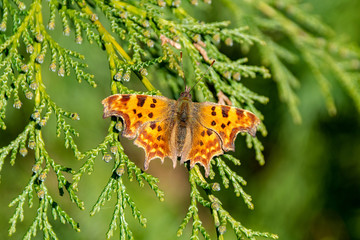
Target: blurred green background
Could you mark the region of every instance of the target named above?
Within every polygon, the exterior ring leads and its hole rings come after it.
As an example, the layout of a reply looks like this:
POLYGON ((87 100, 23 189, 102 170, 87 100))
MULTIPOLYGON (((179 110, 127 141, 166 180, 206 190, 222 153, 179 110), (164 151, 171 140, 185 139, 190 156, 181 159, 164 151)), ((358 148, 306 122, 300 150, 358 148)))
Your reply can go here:
MULTIPOLYGON (((252 150, 239 147, 236 154, 243 163, 237 170, 248 182, 245 191, 252 196, 256 209, 252 211, 247 209, 241 198, 236 198, 230 189, 222 189, 221 196, 225 208, 247 227, 257 230, 275 233, 282 239, 300 240, 304 239, 325 240, 360 239, 360 140, 359 115, 350 99, 339 85, 334 84, 332 89, 338 110, 337 116, 329 117, 325 104, 316 82, 307 68, 300 65, 294 70, 301 81, 301 87, 298 91, 303 122, 300 126, 294 123, 284 103, 280 102, 275 83, 269 79, 243 80, 244 85, 251 84, 251 90, 269 97, 271 102, 264 106, 258 106, 264 114, 269 135, 262 139, 265 149, 265 166, 260 167, 256 161, 252 150)), ((72 124, 81 134, 77 141, 80 150, 85 151, 99 144, 106 134, 109 120, 102 120, 101 100, 109 94, 109 81, 110 75, 105 54, 95 46, 90 45, 85 41, 83 45, 76 46, 76 50, 84 54, 99 86, 94 89, 85 83, 79 84, 71 78, 61 78, 43 67, 44 81, 51 97, 63 108, 80 114, 81 120, 72 124)), ((187 172, 182 165, 173 170, 171 161, 167 161, 162 165, 157 161, 152 161, 149 172, 159 178, 161 187, 165 192, 165 202, 159 202, 148 187, 140 188, 136 183, 128 182, 128 190, 144 216, 148 219, 147 228, 141 228, 128 210, 127 220, 137 239, 176 239, 176 231, 187 210, 189 202, 187 172)), ((112 165, 97 158, 94 172, 81 181, 79 195, 85 202, 86 211, 79 211, 66 196, 60 197, 57 191, 57 185, 53 173, 49 177, 48 186, 57 202, 80 223, 81 233, 75 233, 70 227, 51 220, 60 239, 104 239, 113 209, 113 200, 105 205, 100 213, 90 218, 89 213, 111 174, 112 165)), ((313 7, 312 12, 318 15, 338 33, 339 37, 360 45, 360 1, 347 0, 339 1, 325 1, 307 0, 313 7)), ((23 189, 30 175, 33 162, 33 152, 29 151, 28 157, 17 159, 14 167, 6 161, 1 172, 0 197, 0 239, 8 239, 8 221, 15 209, 6 207, 23 189)), ((43 132, 50 155, 57 161, 76 169, 83 163, 74 160, 70 150, 63 148, 63 138, 55 138, 55 123, 53 115, 43 132)), ((19 111, 9 107, 7 111, 7 119, 8 129, 0 133, 0 146, 7 145, 25 126, 31 113, 32 106, 25 99, 23 108, 19 111)), ((138 166, 142 166, 144 153, 127 140, 121 139, 130 158, 134 160, 138 166)), ((19 223, 16 234, 10 239, 21 239, 35 214, 34 209, 26 209, 24 222, 19 223)), ((149 70, 149 78, 155 86, 160 87, 164 78, 161 71, 156 71, 156 66, 149 70)), ((73 50, 73 39, 67 40, 60 31, 50 33, 66 46, 73 50)), ((202 219, 206 225, 211 226, 211 215, 204 209, 200 209, 202 219)), ((144 90, 134 77, 127 86, 140 90, 144 90)), ((199 18, 204 17, 209 21, 212 15, 203 10, 199 11, 199 18)), ((226 15, 226 10, 215 4, 217 14, 226 15)), ((167 97, 176 98, 168 90, 161 88, 167 97)), ((228 239, 233 239, 234 236, 230 230, 226 234, 228 239)), ((190 233, 186 232, 180 239, 188 239, 190 233)), ((215 10, 208 8, 211 12, 216 20, 215 10)), ((240 136, 238 144, 245 144, 240 136)), ((229 57, 236 60, 239 56, 235 55, 229 57)), ((214 229, 209 229, 210 233, 214 234, 214 229)), ((39 233, 36 239, 42 239, 39 233)))

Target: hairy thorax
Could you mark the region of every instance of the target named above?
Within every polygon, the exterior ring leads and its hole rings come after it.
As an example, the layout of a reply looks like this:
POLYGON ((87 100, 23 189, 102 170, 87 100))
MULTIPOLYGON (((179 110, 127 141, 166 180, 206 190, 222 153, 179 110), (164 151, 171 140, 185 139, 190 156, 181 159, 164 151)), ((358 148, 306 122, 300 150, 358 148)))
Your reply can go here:
POLYGON ((187 132, 188 131, 190 131, 190 128, 189 128, 192 115, 192 108, 191 110, 192 103, 190 98, 184 97, 185 98, 179 100, 177 104, 176 117, 175 115, 176 121, 176 126, 175 124, 176 130, 175 128, 177 138, 176 139, 176 146, 178 157, 182 151, 185 143, 187 132))

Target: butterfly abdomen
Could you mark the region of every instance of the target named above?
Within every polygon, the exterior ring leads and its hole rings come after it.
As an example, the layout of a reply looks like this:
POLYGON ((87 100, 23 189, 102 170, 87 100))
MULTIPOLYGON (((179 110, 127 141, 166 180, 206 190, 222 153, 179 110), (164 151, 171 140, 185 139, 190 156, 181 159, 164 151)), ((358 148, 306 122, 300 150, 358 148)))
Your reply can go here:
POLYGON ((180 156, 183 151, 184 147, 186 144, 187 137, 191 120, 191 112, 192 100, 187 97, 180 97, 177 102, 177 105, 175 115, 175 125, 173 131, 175 131, 176 140, 175 138, 176 146, 176 150, 177 156, 180 156))

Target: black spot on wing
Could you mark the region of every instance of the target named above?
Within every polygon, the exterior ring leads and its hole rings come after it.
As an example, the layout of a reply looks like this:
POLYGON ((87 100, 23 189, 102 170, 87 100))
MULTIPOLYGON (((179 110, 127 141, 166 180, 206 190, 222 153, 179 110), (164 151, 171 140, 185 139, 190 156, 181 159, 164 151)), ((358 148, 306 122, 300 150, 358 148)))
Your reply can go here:
POLYGON ((238 109, 236 109, 236 113, 239 119, 240 119, 244 117, 244 110, 238 109))
POLYGON ((230 107, 222 106, 221 107, 222 111, 222 115, 225 119, 226 118, 228 117, 228 113, 230 109, 230 107))
POLYGON ((137 106, 142 107, 144 104, 147 97, 146 96, 138 95, 136 96, 138 100, 137 105, 137 106))
POLYGON ((120 101, 125 102, 129 101, 130 97, 130 95, 128 94, 123 94, 125 95, 121 95, 121 97, 120 101))

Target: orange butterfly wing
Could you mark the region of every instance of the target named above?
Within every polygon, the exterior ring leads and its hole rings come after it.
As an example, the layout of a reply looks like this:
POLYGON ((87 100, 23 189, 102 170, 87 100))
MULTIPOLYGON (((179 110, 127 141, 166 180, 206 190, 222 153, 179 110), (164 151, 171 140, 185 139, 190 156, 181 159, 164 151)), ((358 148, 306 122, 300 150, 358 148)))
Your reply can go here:
POLYGON ((111 116, 121 117, 124 124, 124 129, 122 135, 127 138, 132 139, 136 137, 135 144, 145 150, 145 169, 147 169, 150 161, 158 156, 162 161, 167 156, 171 157, 176 164, 176 156, 174 157, 169 146, 171 133, 171 123, 170 119, 174 116, 171 112, 175 105, 176 101, 160 96, 153 96, 129 94, 116 94, 106 98, 101 102, 104 106, 104 118, 111 116))
POLYGON ((224 151, 235 150, 235 146, 234 142, 238 133, 241 132, 246 132, 253 136, 256 134, 257 127, 260 123, 260 120, 252 113, 246 110, 241 109, 234 107, 216 104, 208 102, 202 103, 194 103, 199 112, 199 121, 203 126, 216 132, 219 136, 222 142, 222 148, 224 151))
POLYGON ((172 132, 172 122, 168 120, 164 120, 160 122, 148 122, 143 125, 139 131, 139 135, 134 143, 138 146, 141 147, 145 150, 145 158, 144 167, 146 171, 149 166, 150 161, 155 158, 160 158, 162 162, 166 156, 170 157, 172 159, 174 168, 175 168, 177 159, 175 151, 170 146, 170 140, 172 132))
POLYGON ((135 138, 139 130, 143 124, 149 121, 161 121, 165 119, 167 111, 170 105, 175 103, 175 101, 159 96, 153 96, 130 94, 117 94, 108 97, 103 100, 102 103, 104 106, 104 113, 103 117, 106 118, 110 116, 115 116, 123 118, 124 126, 123 136, 131 139, 135 138))
POLYGON ((189 141, 187 145, 185 145, 181 160, 182 163, 187 160, 190 160, 190 168, 194 167, 196 163, 201 164, 205 169, 205 175, 208 176, 210 171, 210 162, 213 157, 223 154, 223 151, 221 147, 221 141, 218 135, 212 130, 207 128, 200 124, 195 118, 192 123, 191 134, 191 141, 189 141))

